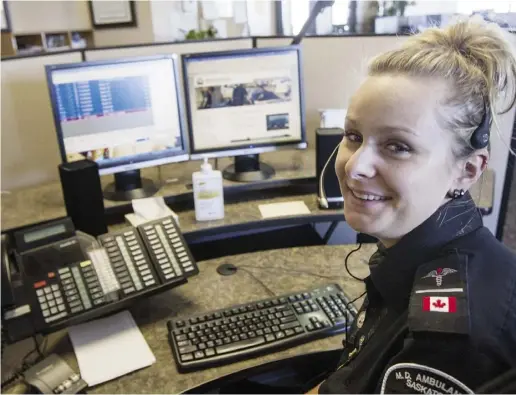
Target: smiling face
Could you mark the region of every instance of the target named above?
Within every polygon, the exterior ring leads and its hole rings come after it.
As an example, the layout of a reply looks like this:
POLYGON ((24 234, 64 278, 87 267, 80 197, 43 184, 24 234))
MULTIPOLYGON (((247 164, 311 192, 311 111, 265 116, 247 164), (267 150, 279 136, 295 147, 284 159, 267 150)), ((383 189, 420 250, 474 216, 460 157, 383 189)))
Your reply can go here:
POLYGON ((344 136, 339 148, 335 166, 344 200, 344 212, 347 223, 355 230, 377 237, 388 247, 419 225, 435 212, 446 200, 447 191, 457 187, 454 181, 460 176, 460 168, 452 153, 453 136, 438 125, 436 118, 439 103, 444 100, 447 89, 445 82, 404 76, 382 75, 369 77, 354 95, 348 109, 344 136))

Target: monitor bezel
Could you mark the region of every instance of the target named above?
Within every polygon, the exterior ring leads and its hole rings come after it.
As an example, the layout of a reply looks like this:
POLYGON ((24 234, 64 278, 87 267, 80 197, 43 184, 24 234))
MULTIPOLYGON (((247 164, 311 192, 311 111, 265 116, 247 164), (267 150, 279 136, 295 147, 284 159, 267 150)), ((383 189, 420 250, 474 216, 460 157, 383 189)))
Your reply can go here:
POLYGON ((284 46, 242 49, 207 52, 185 54, 181 54, 186 114, 190 152, 190 159, 195 160, 206 158, 233 156, 257 154, 286 149, 303 149, 307 148, 306 124, 303 80, 302 57, 301 45, 284 46), (191 59, 210 57, 214 58, 235 55, 239 56, 244 55, 254 55, 262 53, 273 53, 296 52, 297 57, 298 69, 299 100, 301 123, 301 139, 278 143, 271 142, 256 144, 245 144, 237 146, 202 149, 196 149, 194 141, 194 132, 192 126, 192 117, 190 97, 190 85, 188 79, 187 62, 191 59))
POLYGON ((125 164, 99 168, 99 174, 104 175, 139 169, 172 163, 182 162, 190 160, 187 142, 187 129, 185 123, 184 103, 182 95, 179 74, 179 57, 176 53, 150 56, 127 57, 112 59, 107 59, 49 65, 45 65, 45 70, 51 103, 51 107, 61 156, 62 163, 68 163, 64 143, 64 138, 59 116, 57 101, 57 95, 55 87, 52 81, 52 73, 56 71, 67 69, 77 69, 94 66, 101 66, 161 60, 171 60, 173 71, 173 77, 176 87, 176 98, 178 113, 181 144, 181 148, 166 156, 149 160, 135 161, 125 164))

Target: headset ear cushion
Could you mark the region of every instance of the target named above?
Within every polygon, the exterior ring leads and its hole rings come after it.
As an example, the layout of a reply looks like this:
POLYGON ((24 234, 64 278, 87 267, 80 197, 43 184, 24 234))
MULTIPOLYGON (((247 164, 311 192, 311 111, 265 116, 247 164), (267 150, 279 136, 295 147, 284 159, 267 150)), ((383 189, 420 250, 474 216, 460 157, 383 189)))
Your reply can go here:
POLYGON ((487 147, 489 143, 490 134, 491 118, 491 113, 486 105, 484 108, 484 113, 482 119, 480 123, 471 136, 470 142, 471 146, 475 149, 481 149, 487 147))
POLYGON ((488 145, 489 141, 489 133, 483 130, 481 130, 477 129, 473 134, 471 138, 471 143, 472 147, 476 149, 480 149, 484 148, 488 145))

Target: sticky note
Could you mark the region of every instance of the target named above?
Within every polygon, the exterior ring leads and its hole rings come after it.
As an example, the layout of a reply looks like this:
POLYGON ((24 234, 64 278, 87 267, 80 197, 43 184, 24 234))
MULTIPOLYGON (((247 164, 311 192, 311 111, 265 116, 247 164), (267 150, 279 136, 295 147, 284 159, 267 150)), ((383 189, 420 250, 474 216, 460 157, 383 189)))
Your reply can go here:
POLYGON ((259 205, 259 209, 263 218, 270 218, 286 216, 299 215, 303 215, 310 214, 310 210, 303 201, 294 201, 290 202, 287 202, 259 205))

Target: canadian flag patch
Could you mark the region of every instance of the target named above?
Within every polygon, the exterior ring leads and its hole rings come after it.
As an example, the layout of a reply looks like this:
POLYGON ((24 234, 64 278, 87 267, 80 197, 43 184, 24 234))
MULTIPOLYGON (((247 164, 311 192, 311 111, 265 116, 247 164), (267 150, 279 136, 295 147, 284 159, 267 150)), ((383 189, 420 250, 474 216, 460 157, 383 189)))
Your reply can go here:
POLYGON ((443 297, 425 296, 423 298, 423 302, 422 306, 424 311, 430 311, 439 312, 452 313, 456 312, 456 297, 443 297))

